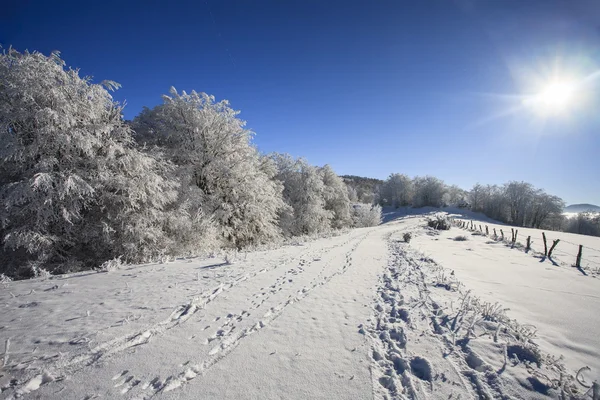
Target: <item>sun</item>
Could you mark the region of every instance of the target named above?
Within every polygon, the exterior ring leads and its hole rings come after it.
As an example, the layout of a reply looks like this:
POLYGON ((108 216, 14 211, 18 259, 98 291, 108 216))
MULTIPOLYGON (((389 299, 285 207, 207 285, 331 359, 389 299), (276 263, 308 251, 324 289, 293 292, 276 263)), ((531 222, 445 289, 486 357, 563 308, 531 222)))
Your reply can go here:
POLYGON ((576 93, 575 86, 573 83, 566 81, 560 81, 553 81, 543 86, 539 93, 531 98, 527 102, 537 110, 545 114, 556 114, 565 112, 574 106, 576 101, 576 93))
POLYGON ((540 93, 539 98, 544 107, 550 110, 563 110, 569 107, 573 103, 574 91, 573 85, 566 82, 552 82, 540 93))

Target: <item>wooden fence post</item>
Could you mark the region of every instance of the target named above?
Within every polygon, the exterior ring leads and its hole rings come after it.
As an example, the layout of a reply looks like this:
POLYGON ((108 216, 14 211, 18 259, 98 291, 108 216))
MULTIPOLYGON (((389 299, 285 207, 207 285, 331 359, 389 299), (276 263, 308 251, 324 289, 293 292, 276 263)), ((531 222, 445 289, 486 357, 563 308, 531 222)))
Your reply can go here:
POLYGON ((502 229, 500 229, 501 235, 501 240, 504 241, 504 234, 502 229))
POLYGON ((557 239, 553 241, 553 244, 550 249, 548 254, 548 258, 551 258, 553 250, 554 250, 557 245, 560 241, 560 239, 557 239))
POLYGON ((528 236, 527 238, 527 242, 526 251, 532 250, 531 249, 531 236, 528 236))
POLYGON ((548 252, 547 243, 546 237, 544 232, 542 232, 542 234, 544 245, 544 256, 546 257, 548 256, 548 252))
POLYGON ((512 244, 513 248, 515 246, 518 234, 518 230, 515 230, 515 231, 512 244))
POLYGON ((584 247, 581 245, 579 245, 579 248, 576 260, 576 265, 574 265, 578 268, 581 268, 582 249, 584 247))
POLYGON ((489 230, 487 224, 486 227, 486 236, 489 236, 489 230))
POLYGON ((483 232, 482 227, 480 224, 479 227, 480 232, 483 232))
POLYGON ((514 228, 511 228, 511 242, 514 243, 514 228))
POLYGON ((494 236, 494 238, 497 238, 497 235, 496 228, 493 228, 494 236))

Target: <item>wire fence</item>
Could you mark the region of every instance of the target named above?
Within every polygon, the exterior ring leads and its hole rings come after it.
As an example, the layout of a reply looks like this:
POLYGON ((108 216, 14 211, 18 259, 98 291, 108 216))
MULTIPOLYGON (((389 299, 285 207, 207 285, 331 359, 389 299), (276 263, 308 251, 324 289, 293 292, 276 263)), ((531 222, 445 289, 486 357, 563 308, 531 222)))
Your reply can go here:
POLYGON ((600 249, 593 247, 576 243, 566 240, 561 237, 556 238, 552 231, 546 233, 534 228, 514 227, 503 225, 495 225, 475 222, 471 220, 453 218, 452 220, 454 225, 472 232, 474 231, 479 232, 485 236, 492 237, 494 240, 504 242, 512 248, 518 248, 532 253, 536 256, 550 259, 555 264, 559 263, 578 268, 582 273, 586 274, 585 270, 592 271, 595 273, 600 273, 600 249), (535 229, 535 235, 530 232, 535 229), (566 249, 564 245, 568 245, 566 249))

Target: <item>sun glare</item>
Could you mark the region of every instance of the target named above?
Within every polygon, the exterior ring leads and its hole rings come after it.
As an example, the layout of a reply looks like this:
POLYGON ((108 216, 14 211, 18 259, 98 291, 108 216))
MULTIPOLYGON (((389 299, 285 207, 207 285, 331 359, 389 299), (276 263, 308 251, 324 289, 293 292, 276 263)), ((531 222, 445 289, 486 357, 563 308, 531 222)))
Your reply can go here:
POLYGON ((544 114, 555 114, 562 113, 570 109, 575 105, 576 100, 575 86, 573 83, 565 81, 554 81, 549 83, 536 95, 524 101, 525 104, 528 104, 544 114))
POLYGON ((539 96, 540 101, 544 107, 550 110, 564 110, 572 104, 573 100, 574 89, 571 84, 563 82, 555 82, 548 85, 539 96))

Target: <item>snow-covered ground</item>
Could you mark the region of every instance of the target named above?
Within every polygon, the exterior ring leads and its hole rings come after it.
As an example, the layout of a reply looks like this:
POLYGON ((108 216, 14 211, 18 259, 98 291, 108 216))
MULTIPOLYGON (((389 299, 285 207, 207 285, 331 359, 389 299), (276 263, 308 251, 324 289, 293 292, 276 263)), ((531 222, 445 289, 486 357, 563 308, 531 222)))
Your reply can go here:
MULTIPOLYGON (((485 237, 475 236, 455 227, 442 233, 425 227, 423 215, 387 214, 387 223, 377 227, 356 229, 345 234, 276 249, 241 254, 232 265, 221 259, 192 259, 163 264, 129 266, 106 273, 87 273, 3 284, 0 294, 0 385, 2 398, 85 399, 161 399, 388 398, 558 397, 561 390, 588 390, 565 377, 588 365, 592 369, 584 374, 587 381, 600 378, 600 280, 560 263, 554 264, 485 237), (402 238, 407 231, 414 236, 408 245, 402 238), (453 241, 457 235, 468 235, 468 241, 453 241)), ((570 242, 600 249, 600 239, 559 233, 570 242)), ((561 242, 557 247, 571 257, 571 250, 561 242)), ((519 230, 519 236, 536 234, 519 230)))
MULTIPOLYGON (((546 234, 547 247, 549 251, 554 241, 558 239, 559 241, 552 254, 552 260, 549 261, 562 266, 569 267, 575 265, 579 248, 579 244, 583 246, 582 253, 581 266, 585 273, 596 274, 600 269, 600 238, 596 237, 563 232, 551 231, 545 231, 537 229, 519 227, 515 228, 505 225, 496 223, 492 223, 486 220, 474 222, 474 228, 485 233, 486 226, 488 227, 489 237, 494 237, 494 228, 498 237, 501 237, 501 228, 503 232, 505 240, 510 242, 511 238, 511 228, 517 231, 516 247, 522 248, 526 246, 527 238, 531 236, 531 254, 540 257, 544 255, 544 245, 542 233, 546 234)), ((462 220, 470 224, 471 219, 458 218, 462 220)), ((464 231, 468 236, 471 232, 464 231)))

